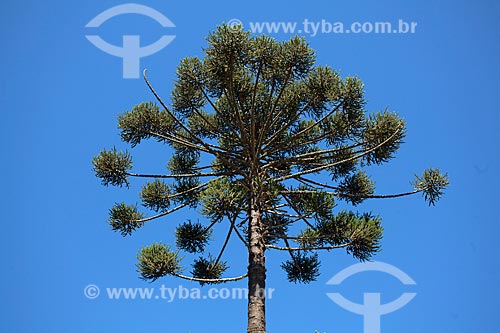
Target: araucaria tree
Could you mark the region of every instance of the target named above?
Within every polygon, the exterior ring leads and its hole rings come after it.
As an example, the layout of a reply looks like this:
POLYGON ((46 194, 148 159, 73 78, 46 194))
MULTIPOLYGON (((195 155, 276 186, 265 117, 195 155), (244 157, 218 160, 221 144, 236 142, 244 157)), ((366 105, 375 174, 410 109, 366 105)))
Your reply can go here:
POLYGON ((144 75, 145 81, 158 103, 141 103, 118 117, 122 140, 134 146, 146 139, 154 139, 169 146, 171 153, 167 174, 144 174, 133 172, 131 154, 114 149, 103 150, 93 160, 94 171, 104 185, 128 186, 130 178, 149 178, 140 194, 143 206, 156 213, 147 217, 134 205, 119 203, 109 210, 109 222, 112 229, 126 236, 153 220, 163 217, 183 208, 197 208, 203 217, 200 222, 185 221, 177 226, 175 234, 177 251, 160 242, 144 247, 138 254, 138 271, 143 279, 153 281, 163 276, 170 275, 209 284, 248 279, 248 333, 266 332, 264 289, 266 285, 266 254, 271 250, 287 251, 290 259, 281 264, 290 282, 309 282, 318 278, 320 262, 316 253, 321 250, 345 249, 347 253, 360 260, 366 260, 379 250, 382 233, 381 218, 371 213, 336 209, 338 200, 354 206, 369 198, 392 198, 421 193, 431 206, 439 199, 448 183, 447 177, 431 167, 415 178, 411 192, 390 195, 377 195, 374 191, 374 183, 364 170, 371 165, 381 165, 393 158, 405 135, 405 122, 389 110, 369 114, 365 109, 363 83, 356 77, 341 78, 331 67, 315 65, 315 53, 302 38, 295 37, 282 43, 264 35, 254 36, 240 28, 222 25, 209 35, 203 59, 195 57, 182 59, 178 69, 169 107, 161 98, 144 75), (230 238, 234 233, 248 253, 248 268, 239 277, 223 277, 228 264, 223 259, 223 253, 230 238), (227 223, 227 234, 217 255, 203 254, 213 228, 218 223, 227 223), (183 273, 179 250, 202 254, 193 262, 190 274, 183 273))

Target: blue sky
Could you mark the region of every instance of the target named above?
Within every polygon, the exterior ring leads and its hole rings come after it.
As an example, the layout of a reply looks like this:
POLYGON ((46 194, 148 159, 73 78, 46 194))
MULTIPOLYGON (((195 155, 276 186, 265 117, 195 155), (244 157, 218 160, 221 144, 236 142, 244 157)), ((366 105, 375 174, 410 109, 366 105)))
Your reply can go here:
MULTIPOLYGON (((498 81, 500 74, 500 4, 495 1, 337 1, 293 2, 256 0, 245 4, 233 1, 193 3, 185 1, 136 1, 162 12, 176 25, 167 32, 177 38, 163 50, 140 61, 141 68, 148 67, 150 78, 162 95, 169 96, 177 63, 185 56, 200 55, 207 32, 223 21, 238 18, 248 28, 250 22, 277 21, 301 22, 305 20, 340 22, 417 21, 415 34, 320 34, 306 37, 318 54, 318 63, 331 65, 345 75, 358 75, 365 83, 369 109, 375 111, 390 107, 407 120, 408 136, 396 159, 381 168, 369 168, 380 193, 407 191, 413 175, 432 165, 449 173, 452 185, 441 202, 429 208, 420 197, 368 202, 359 209, 377 211, 384 219, 383 251, 374 258, 400 268, 416 281, 416 286, 405 286, 390 276, 372 272, 354 276, 338 287, 325 285, 329 278, 356 261, 341 251, 322 254, 322 276, 309 286, 289 284, 279 265, 282 255, 269 253, 268 285, 276 290, 267 307, 268 332, 363 332, 363 318, 340 308, 325 295, 337 291, 360 303, 364 292, 381 292, 383 302, 391 301, 407 290, 418 294, 405 308, 382 317, 382 332, 492 332, 500 329, 495 310, 498 306, 500 271, 497 254, 500 229, 496 212, 500 180, 497 172, 499 136, 498 81)), ((167 277, 151 285, 139 280, 134 266, 138 249, 157 240, 172 244, 175 224, 188 218, 197 218, 194 211, 185 211, 148 225, 127 239, 111 231, 106 221, 108 209, 117 201, 136 202, 141 183, 133 183, 130 190, 102 187, 92 173, 90 159, 105 147, 127 148, 118 138, 116 116, 140 102, 153 99, 142 80, 123 79, 121 59, 102 52, 85 39, 90 29, 84 26, 99 13, 124 1, 63 1, 5 0, 0 3, 1 72, 0 89, 2 176, 3 189, 0 246, 2 254, 0 332, 149 332, 245 332, 247 304, 242 300, 109 300, 104 295, 91 301, 84 296, 84 287, 92 283, 100 287, 102 295, 107 287, 199 286, 167 277)), ((141 35, 143 45, 153 43, 166 30, 143 15, 126 15, 112 19, 93 31, 110 43, 119 45, 123 34, 141 35)), ((160 145, 149 143, 132 150, 137 170, 161 171, 170 152, 160 145)), ((246 257, 235 241, 229 248, 230 273, 236 274, 245 268, 246 257)), ((272 36, 281 39, 290 38, 289 34, 277 33, 272 36)))

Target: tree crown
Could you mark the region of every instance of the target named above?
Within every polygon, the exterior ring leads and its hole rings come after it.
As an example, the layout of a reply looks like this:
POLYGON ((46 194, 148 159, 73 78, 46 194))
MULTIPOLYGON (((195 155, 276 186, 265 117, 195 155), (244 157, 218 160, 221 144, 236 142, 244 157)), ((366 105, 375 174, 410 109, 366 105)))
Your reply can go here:
POLYGON ((251 201, 256 202, 262 214, 260 231, 267 249, 288 251, 291 258, 282 265, 291 282, 310 282, 318 276, 320 263, 316 251, 342 248, 359 260, 367 260, 380 249, 382 234, 381 218, 371 213, 359 213, 345 209, 335 212, 339 200, 355 206, 370 198, 388 198, 421 193, 430 205, 434 205, 448 185, 448 178, 437 169, 428 169, 414 179, 412 191, 391 195, 376 195, 374 183, 366 171, 367 166, 384 164, 394 157, 405 137, 405 122, 395 113, 388 110, 372 113, 367 112, 363 83, 359 78, 350 76, 343 78, 332 67, 315 65, 315 53, 303 38, 295 37, 283 43, 266 36, 253 36, 239 28, 222 25, 208 36, 203 58, 189 57, 182 60, 178 67, 169 108, 143 74, 158 104, 147 102, 135 106, 117 118, 121 139, 133 147, 150 138, 169 146, 173 152, 167 164, 168 174, 133 174, 131 154, 114 149, 103 151, 92 160, 96 176, 102 179, 103 185, 128 186, 130 177, 149 178, 140 194, 142 205, 157 213, 147 218, 135 205, 117 204, 111 209, 109 221, 112 228, 125 236, 151 221, 186 207, 198 207, 208 223, 182 223, 176 230, 176 244, 179 249, 203 255, 194 261, 190 277, 181 275, 179 253, 158 242, 138 253, 138 269, 143 279, 154 280, 163 275, 173 275, 196 280, 203 284, 230 281, 238 278, 221 278, 228 266, 221 257, 231 236, 235 233, 245 247, 249 247, 248 224, 251 201), (213 226, 224 221, 228 223, 228 232, 218 255, 204 254, 213 226), (298 223, 304 228, 296 233, 298 223))

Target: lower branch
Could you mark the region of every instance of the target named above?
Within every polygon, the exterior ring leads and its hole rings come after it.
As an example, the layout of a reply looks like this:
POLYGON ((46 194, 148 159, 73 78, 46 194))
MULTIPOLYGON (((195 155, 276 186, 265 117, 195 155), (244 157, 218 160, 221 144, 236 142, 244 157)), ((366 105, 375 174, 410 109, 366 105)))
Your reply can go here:
POLYGON ((208 279, 198 278, 187 276, 180 274, 175 274, 174 272, 173 276, 187 280, 192 281, 210 283, 222 283, 236 281, 241 280, 247 277, 248 275, 246 272, 245 274, 235 277, 226 278, 214 279, 208 279))

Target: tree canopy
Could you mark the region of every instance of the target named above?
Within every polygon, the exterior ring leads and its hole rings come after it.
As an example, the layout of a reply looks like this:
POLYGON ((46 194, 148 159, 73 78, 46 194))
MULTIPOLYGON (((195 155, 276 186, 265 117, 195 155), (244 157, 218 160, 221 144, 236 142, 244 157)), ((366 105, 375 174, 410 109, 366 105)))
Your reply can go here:
POLYGON ((383 230, 380 215, 347 208, 338 209, 340 201, 354 208, 367 199, 393 198, 420 193, 430 205, 434 205, 448 185, 447 176, 435 168, 427 169, 413 180, 413 189, 404 193, 381 195, 375 193, 375 184, 367 172, 367 167, 384 164, 394 158, 405 137, 405 121, 390 109, 372 113, 366 110, 363 81, 354 76, 341 77, 332 67, 316 65, 315 52, 303 38, 294 37, 286 41, 278 41, 264 35, 252 35, 241 28, 223 24, 208 36, 203 58, 187 57, 178 66, 170 106, 160 97, 144 73, 144 78, 156 101, 138 104, 118 117, 121 139, 133 147, 150 138, 166 145, 171 154, 165 174, 135 173, 130 153, 115 148, 102 150, 93 160, 93 169, 104 185, 128 186, 131 178, 148 178, 140 193, 141 205, 155 214, 147 216, 134 204, 118 203, 109 210, 109 222, 112 229, 126 237, 150 222, 184 208, 196 208, 204 218, 201 222, 184 221, 177 226, 175 233, 175 249, 162 243, 155 243, 139 251, 137 269, 143 279, 153 281, 163 276, 171 275, 207 284, 231 281, 249 277, 249 332, 265 332, 264 300, 251 293, 265 286, 265 254, 271 250, 286 251, 290 256, 281 266, 291 282, 312 282, 318 277, 320 265, 318 251, 340 249, 360 260, 368 260, 379 250, 383 230), (224 277, 229 264, 224 259, 225 248, 233 234, 248 252, 248 269, 235 277, 224 277), (204 253, 215 224, 227 224, 227 233, 216 255, 204 253), (201 255, 192 262, 190 274, 186 274, 181 264, 180 250, 201 255))

